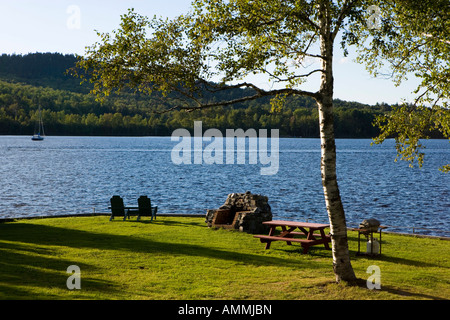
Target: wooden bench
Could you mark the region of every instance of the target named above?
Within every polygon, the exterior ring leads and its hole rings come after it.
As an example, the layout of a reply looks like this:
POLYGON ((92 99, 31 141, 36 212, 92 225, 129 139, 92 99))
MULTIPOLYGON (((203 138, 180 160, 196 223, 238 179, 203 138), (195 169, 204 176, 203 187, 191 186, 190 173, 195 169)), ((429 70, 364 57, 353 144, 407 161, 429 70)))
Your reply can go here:
POLYGON ((292 243, 290 242, 306 243, 310 243, 315 241, 313 240, 301 239, 297 238, 293 238, 274 236, 257 235, 253 236, 256 238, 260 238, 262 241, 260 242, 266 243, 269 241, 265 241, 263 240, 276 241, 286 241, 289 246, 292 243))

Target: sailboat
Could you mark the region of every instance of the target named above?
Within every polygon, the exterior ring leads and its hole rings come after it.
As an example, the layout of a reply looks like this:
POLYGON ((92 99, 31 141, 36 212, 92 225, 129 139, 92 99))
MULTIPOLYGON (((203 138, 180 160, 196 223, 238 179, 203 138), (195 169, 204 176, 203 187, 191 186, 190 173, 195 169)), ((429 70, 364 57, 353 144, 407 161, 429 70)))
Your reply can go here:
POLYGON ((43 124, 41 110, 39 105, 38 116, 38 121, 36 127, 37 125, 37 133, 35 130, 35 132, 31 139, 34 141, 40 141, 44 140, 45 133, 44 132, 44 128, 43 124))

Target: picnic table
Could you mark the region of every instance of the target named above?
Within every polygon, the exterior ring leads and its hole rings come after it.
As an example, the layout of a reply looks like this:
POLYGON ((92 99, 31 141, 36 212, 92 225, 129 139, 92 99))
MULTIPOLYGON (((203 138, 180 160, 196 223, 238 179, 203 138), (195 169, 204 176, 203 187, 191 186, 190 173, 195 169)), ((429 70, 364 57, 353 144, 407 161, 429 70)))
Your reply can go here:
POLYGON ((281 220, 264 221, 263 224, 268 225, 270 230, 268 235, 255 235, 254 238, 259 238, 262 243, 266 243, 265 249, 269 249, 272 241, 286 241, 288 245, 292 245, 292 242, 300 243, 305 254, 308 252, 309 247, 316 245, 323 244, 327 250, 331 249, 327 243, 331 242, 331 238, 329 235, 325 235, 325 228, 329 227, 329 224, 324 224, 304 222, 300 222, 281 220), (281 233, 276 235, 275 235, 276 227, 281 227, 281 233), (293 231, 298 229, 302 232, 293 231), (319 233, 314 233, 315 231, 319 231, 319 233), (294 237, 295 236, 302 236, 300 237, 294 237))

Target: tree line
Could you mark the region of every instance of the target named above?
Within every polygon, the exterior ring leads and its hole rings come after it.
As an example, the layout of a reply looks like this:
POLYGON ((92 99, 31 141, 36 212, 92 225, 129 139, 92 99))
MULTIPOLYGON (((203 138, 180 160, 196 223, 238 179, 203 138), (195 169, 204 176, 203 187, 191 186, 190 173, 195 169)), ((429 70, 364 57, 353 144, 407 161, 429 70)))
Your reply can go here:
MULTIPOLYGON (((0 134, 32 134, 38 115, 38 108, 41 108, 44 125, 48 135, 124 135, 136 136, 169 135, 177 128, 193 129, 193 121, 198 120, 203 121, 203 129, 216 128, 224 132, 229 128, 280 129, 280 136, 305 137, 319 137, 318 113, 314 101, 307 97, 296 97, 288 98, 285 107, 280 110, 273 110, 269 99, 261 99, 239 104, 232 107, 219 107, 189 112, 175 110, 169 113, 157 113, 177 104, 175 97, 151 97, 136 93, 126 92, 120 95, 112 95, 100 103, 89 92, 89 84, 80 85, 78 80, 70 76, 66 71, 75 65, 76 59, 75 55, 66 55, 51 53, 38 53, 21 56, 17 55, 0 55, 0 134)), ((372 138, 380 132, 373 124, 376 115, 389 111, 391 107, 383 103, 372 106, 339 100, 335 100, 335 121, 336 137, 345 138, 372 138)), ((229 98, 221 96, 226 93, 218 93, 216 99, 229 98)), ((225 94, 239 95, 239 90, 225 94)))
MULTIPOLYGON (((193 129, 193 120, 203 120, 203 128, 216 128, 224 131, 229 128, 279 129, 282 136, 306 137, 319 137, 318 114, 316 108, 306 107, 293 107, 294 103, 279 111, 272 111, 270 103, 254 101, 245 106, 230 108, 219 107, 191 112, 175 111, 159 114, 152 111, 164 108, 159 101, 135 97, 131 95, 112 97, 101 103, 88 94, 32 86, 19 83, 0 81, 0 134, 31 134, 38 116, 39 105, 47 134, 52 135, 129 135, 133 136, 170 135, 177 128, 193 129)), ((368 138, 376 136, 378 131, 372 124, 376 114, 380 114, 387 107, 367 108, 349 108, 342 102, 337 104, 335 115, 336 136, 343 138, 368 138)), ((165 104, 171 105, 170 97, 165 104)))

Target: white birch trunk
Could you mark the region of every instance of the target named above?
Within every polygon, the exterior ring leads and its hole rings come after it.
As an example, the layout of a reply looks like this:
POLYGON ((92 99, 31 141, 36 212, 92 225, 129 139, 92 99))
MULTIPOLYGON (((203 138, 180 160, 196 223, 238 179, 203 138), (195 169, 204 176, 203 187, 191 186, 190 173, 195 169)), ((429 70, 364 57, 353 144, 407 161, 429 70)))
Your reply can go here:
POLYGON ((320 39, 322 60, 322 68, 324 71, 321 78, 321 84, 318 97, 316 101, 318 105, 320 128, 321 152, 321 172, 322 182, 326 206, 330 223, 330 231, 332 242, 333 267, 336 277, 337 283, 342 280, 350 282, 357 280, 351 265, 348 247, 346 219, 344 209, 342 204, 336 176, 336 150, 334 132, 333 97, 333 89, 334 85, 332 64, 333 60, 333 46, 334 40, 330 30, 330 26, 331 22, 328 18, 328 7, 324 4, 321 9, 322 16, 320 17, 321 29, 320 39))

